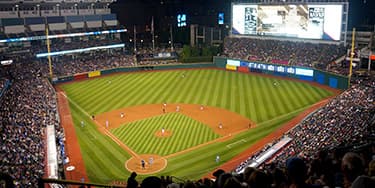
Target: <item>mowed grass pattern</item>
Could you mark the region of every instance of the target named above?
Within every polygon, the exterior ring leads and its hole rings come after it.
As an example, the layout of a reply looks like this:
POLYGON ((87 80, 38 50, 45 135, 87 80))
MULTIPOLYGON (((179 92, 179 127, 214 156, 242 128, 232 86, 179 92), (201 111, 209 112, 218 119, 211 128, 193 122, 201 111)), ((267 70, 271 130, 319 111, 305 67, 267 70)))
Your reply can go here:
POLYGON ((96 125, 92 122, 90 117, 88 117, 75 105, 71 103, 70 108, 72 115, 76 133, 80 145, 81 151, 84 161, 86 167, 86 171, 89 177, 90 181, 97 182, 107 183, 116 179, 121 179, 126 177, 128 172, 124 170, 123 166, 126 160, 132 157, 109 137, 104 135, 98 131, 96 125), (81 128, 80 124, 81 120, 85 122, 85 126, 81 128))
MULTIPOLYGON (((118 74, 77 82, 65 84, 61 86, 66 92, 68 97, 77 135, 90 181, 101 183, 108 183, 114 180, 126 180, 130 173, 124 169, 124 164, 131 156, 108 137, 100 133, 95 125, 87 114, 98 114, 116 109, 143 104, 181 103, 202 104, 206 106, 213 106, 227 109, 242 115, 256 122, 258 127, 242 133, 225 142, 217 142, 190 152, 168 158, 168 167, 157 175, 170 175, 192 179, 200 178, 246 149, 262 137, 276 130, 282 124, 295 116, 304 109, 326 97, 331 96, 332 92, 301 82, 264 77, 257 75, 210 69, 198 69, 196 70, 174 70, 154 72, 142 72, 118 74), (237 144, 229 149, 227 145, 240 141, 243 144, 237 144), (216 155, 221 155, 221 160, 218 165, 215 161, 216 155), (80 125, 81 120, 85 121, 86 125, 83 129, 80 125)), ((139 148, 139 152, 143 151, 147 154, 151 149, 153 142, 132 142, 132 148, 139 148)), ((182 139, 175 142, 183 142, 178 149, 174 148, 175 152, 188 147, 182 139)), ((124 131, 123 139, 132 134, 135 130, 124 131)), ((164 149, 159 153, 168 153, 169 149, 164 149)), ((123 129, 131 129, 127 124, 123 129)), ((145 140, 151 139, 144 137, 145 140)))
POLYGON ((203 104, 209 106, 214 106, 227 109, 240 114, 258 123, 265 121, 310 105, 325 97, 332 95, 332 93, 323 89, 315 87, 305 83, 279 79, 219 70, 201 69, 203 70, 181 70, 150 72, 144 72, 114 75, 65 85, 62 86, 71 99, 79 104, 84 110, 90 114, 98 114, 116 109, 125 107, 145 104, 178 103, 203 104), (185 73, 185 77, 181 76, 185 73))
POLYGON ((171 113, 163 115, 157 116, 134 122, 127 124, 110 131, 124 143, 137 153, 140 154, 157 154, 163 156, 171 154, 202 144, 220 137, 218 134, 214 133, 212 129, 204 124, 182 114, 178 113, 171 113), (161 132, 162 127, 169 132, 170 131, 172 135, 168 137, 155 137, 155 132, 161 132))

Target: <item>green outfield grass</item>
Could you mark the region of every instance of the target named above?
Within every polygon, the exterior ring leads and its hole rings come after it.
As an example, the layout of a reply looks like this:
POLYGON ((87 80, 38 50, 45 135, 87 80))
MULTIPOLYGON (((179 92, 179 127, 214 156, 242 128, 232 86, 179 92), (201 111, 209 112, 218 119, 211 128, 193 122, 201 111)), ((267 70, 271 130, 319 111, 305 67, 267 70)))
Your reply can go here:
POLYGON ((207 126, 180 113, 168 113, 168 114, 157 116, 126 124, 127 125, 110 131, 124 143, 137 153, 142 154, 157 154, 163 156, 171 154, 202 144, 220 137, 219 135, 215 133, 207 126), (159 131, 160 132, 162 128, 172 132, 174 136, 168 137, 156 137, 154 134, 159 131))
MULTIPOLYGON (((256 141, 277 129, 281 124, 289 120, 311 105, 333 94, 329 91, 301 82, 264 77, 258 75, 246 74, 221 70, 201 69, 197 70, 176 70, 153 72, 143 72, 119 74, 62 85, 68 96, 72 115, 89 178, 91 182, 107 183, 114 180, 126 180, 130 173, 124 169, 124 164, 131 156, 108 137, 98 132, 89 115, 98 114, 120 108, 145 104, 180 103, 200 104, 224 108, 242 115, 257 123, 257 128, 244 132, 225 142, 217 142, 190 152, 179 155, 168 159, 168 166, 157 175, 171 175, 184 178, 195 179, 205 175, 219 165, 229 160, 250 146, 256 141), (220 164, 215 163, 215 155, 221 155, 220 164), (227 145, 238 141, 242 142, 228 149, 227 145), (80 126, 81 119, 87 123, 85 127, 80 126)), ((173 114, 156 117, 129 124, 111 131, 133 149, 140 153, 158 153, 163 156, 197 144, 211 140, 218 136, 213 133, 200 133, 199 137, 204 137, 192 142, 188 137, 186 142, 179 142, 171 136, 170 141, 174 148, 159 149, 138 140, 146 140, 160 127, 156 126, 141 127, 144 134, 135 133, 146 121, 163 121, 176 118, 176 123, 167 124, 175 129, 178 123, 191 121, 188 124, 196 124, 200 129, 204 125, 189 118, 173 114)), ((145 176, 139 176, 140 180, 145 176)))

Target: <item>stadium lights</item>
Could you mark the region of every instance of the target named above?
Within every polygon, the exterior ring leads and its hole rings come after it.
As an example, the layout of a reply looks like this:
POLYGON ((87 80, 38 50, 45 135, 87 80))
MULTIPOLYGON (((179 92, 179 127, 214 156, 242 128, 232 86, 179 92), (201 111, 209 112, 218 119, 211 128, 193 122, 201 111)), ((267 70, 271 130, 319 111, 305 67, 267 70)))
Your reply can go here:
POLYGON ((62 55, 76 53, 80 53, 93 50, 105 49, 118 48, 125 47, 125 44, 123 43, 119 44, 118 44, 103 46, 99 46, 86 48, 70 50, 60 51, 48 53, 41 53, 36 55, 37 58, 46 57, 49 55, 51 56, 62 55))
MULTIPOLYGON (((60 38, 71 37, 87 36, 94 35, 99 35, 103 34, 116 33, 127 32, 127 30, 125 29, 117 29, 115 30, 96 31, 91 32, 77 33, 62 34, 54 35, 50 35, 49 34, 48 39, 60 38)), ((18 38, 2 39, 1 38, 0 43, 17 42, 29 41, 36 40, 44 40, 48 38, 45 35, 43 36, 24 37, 18 38)))

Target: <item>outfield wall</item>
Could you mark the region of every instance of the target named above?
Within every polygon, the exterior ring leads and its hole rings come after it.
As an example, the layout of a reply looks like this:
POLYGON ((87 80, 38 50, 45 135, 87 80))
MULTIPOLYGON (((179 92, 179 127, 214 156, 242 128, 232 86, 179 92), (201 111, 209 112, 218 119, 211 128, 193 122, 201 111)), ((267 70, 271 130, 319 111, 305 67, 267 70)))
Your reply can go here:
POLYGON ((57 77, 53 79, 53 84, 57 84, 66 82, 79 80, 89 78, 112 74, 114 73, 131 72, 139 71, 160 70, 178 69, 197 68, 215 68, 216 66, 215 64, 211 63, 189 63, 185 64, 174 64, 168 65, 148 66, 126 67, 122 67, 118 68, 103 70, 89 72, 85 73, 81 73, 67 76, 57 77))
POLYGON ((178 69, 195 68, 220 68, 232 71, 242 72, 246 73, 251 72, 261 73, 293 78, 306 81, 311 81, 337 89, 344 90, 348 88, 348 77, 343 76, 315 69, 303 67, 292 66, 277 64, 272 64, 257 62, 247 61, 234 59, 230 59, 223 57, 213 57, 213 63, 197 63, 175 64, 167 65, 147 66, 127 67, 123 67, 111 69, 81 73, 73 75, 55 78, 53 79, 53 83, 55 84, 78 80, 112 74, 114 73, 131 72, 139 71, 158 70, 178 69))
POLYGON ((223 57, 214 57, 213 60, 216 67, 222 68, 230 71, 245 72, 252 72, 261 73, 293 78, 306 81, 311 81, 337 89, 344 90, 348 88, 348 77, 335 74, 311 68, 294 66, 285 65, 277 64, 270 64, 261 62, 245 61, 246 60, 231 59, 223 57))

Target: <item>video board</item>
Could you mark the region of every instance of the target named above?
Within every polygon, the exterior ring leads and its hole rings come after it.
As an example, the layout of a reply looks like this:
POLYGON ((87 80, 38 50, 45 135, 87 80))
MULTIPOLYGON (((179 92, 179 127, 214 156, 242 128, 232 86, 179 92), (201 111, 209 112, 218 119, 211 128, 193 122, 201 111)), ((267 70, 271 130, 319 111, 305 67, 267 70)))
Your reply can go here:
POLYGON ((271 5, 255 4, 232 4, 232 34, 243 35, 256 35, 269 36, 290 37, 306 39, 313 39, 339 41, 341 36, 343 5, 341 4, 295 4, 271 5))
POLYGON ((186 18, 186 14, 178 14, 177 17, 177 25, 178 27, 182 27, 187 26, 186 18))
POLYGON ((223 25, 224 23, 224 14, 225 13, 222 12, 218 13, 218 23, 219 25, 223 25))

